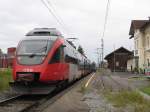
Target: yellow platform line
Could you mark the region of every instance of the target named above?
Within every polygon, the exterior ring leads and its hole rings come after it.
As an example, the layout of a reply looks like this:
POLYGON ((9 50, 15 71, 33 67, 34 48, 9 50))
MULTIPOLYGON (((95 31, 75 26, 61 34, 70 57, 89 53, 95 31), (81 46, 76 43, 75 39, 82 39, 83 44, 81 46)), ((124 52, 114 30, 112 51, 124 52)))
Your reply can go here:
POLYGON ((90 77, 90 78, 85 85, 85 87, 88 87, 89 83, 91 82, 94 77, 95 73, 90 77))

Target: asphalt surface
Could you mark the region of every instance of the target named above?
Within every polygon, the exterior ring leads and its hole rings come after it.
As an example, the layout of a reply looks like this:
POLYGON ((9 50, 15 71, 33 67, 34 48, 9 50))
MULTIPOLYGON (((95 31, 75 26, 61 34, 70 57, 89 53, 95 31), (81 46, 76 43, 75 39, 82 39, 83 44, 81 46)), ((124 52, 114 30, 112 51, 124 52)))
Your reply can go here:
POLYGON ((81 86, 85 86, 87 82, 90 82, 88 81, 91 77, 91 75, 88 76, 82 81, 65 94, 52 104, 47 107, 43 112, 89 112, 90 110, 88 106, 83 100, 83 93, 81 91, 81 86))

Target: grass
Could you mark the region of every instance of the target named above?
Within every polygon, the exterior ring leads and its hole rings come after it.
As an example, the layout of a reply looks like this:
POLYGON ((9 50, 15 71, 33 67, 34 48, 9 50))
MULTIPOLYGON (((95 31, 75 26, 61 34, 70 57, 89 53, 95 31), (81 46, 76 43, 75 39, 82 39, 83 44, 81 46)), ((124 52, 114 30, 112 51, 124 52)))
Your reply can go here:
POLYGON ((9 82, 12 81, 12 74, 11 76, 12 72, 11 69, 2 69, 4 70, 0 70, 0 91, 1 91, 5 90, 9 88, 9 82))
POLYGON ((148 78, 146 77, 140 76, 136 76, 138 77, 133 77, 127 78, 130 80, 148 80, 148 78))
POLYGON ((149 112, 150 102, 150 101, 147 100, 142 97, 144 96, 139 95, 141 94, 135 91, 124 91, 116 93, 108 92, 108 90, 106 94, 105 92, 105 95, 108 101, 110 101, 113 105, 115 107, 125 107, 130 106, 134 107, 135 112, 149 112))
POLYGON ((143 87, 145 88, 141 88, 140 90, 145 93, 145 94, 150 95, 150 87, 143 87))
POLYGON ((105 69, 104 68, 101 68, 97 69, 96 73, 98 74, 103 73, 104 73, 105 69))
POLYGON ((86 87, 85 86, 81 86, 80 90, 78 91, 84 94, 86 91, 86 87))
POLYGON ((85 87, 85 83, 82 83, 80 88, 79 91, 80 93, 84 94, 89 92, 90 90, 91 92, 91 87, 87 86, 89 87, 85 87))

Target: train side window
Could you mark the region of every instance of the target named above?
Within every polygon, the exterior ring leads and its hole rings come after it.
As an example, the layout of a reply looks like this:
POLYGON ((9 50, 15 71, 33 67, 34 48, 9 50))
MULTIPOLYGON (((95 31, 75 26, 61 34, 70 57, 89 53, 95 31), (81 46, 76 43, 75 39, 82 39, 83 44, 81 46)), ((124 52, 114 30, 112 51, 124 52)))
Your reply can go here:
POLYGON ((67 55, 65 57, 65 62, 67 63, 78 64, 78 60, 74 58, 67 55))
POLYGON ((55 52, 52 58, 49 63, 49 64, 54 63, 64 62, 64 47, 62 46, 58 48, 55 52))

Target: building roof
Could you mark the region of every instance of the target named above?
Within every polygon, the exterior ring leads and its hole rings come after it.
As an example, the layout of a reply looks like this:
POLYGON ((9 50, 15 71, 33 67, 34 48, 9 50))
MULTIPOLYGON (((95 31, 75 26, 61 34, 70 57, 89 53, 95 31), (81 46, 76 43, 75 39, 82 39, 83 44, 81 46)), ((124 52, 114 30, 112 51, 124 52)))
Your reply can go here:
POLYGON ((117 49, 107 55, 106 55, 104 59, 106 60, 112 56, 113 55, 115 54, 113 53, 119 53, 117 52, 123 51, 124 53, 128 53, 130 55, 134 54, 132 53, 134 52, 130 51, 127 49, 123 47, 121 47, 117 49))
POLYGON ((131 23, 129 34, 129 35, 133 35, 130 37, 133 38, 135 28, 136 29, 140 29, 146 24, 150 21, 148 20, 132 20, 131 23))

